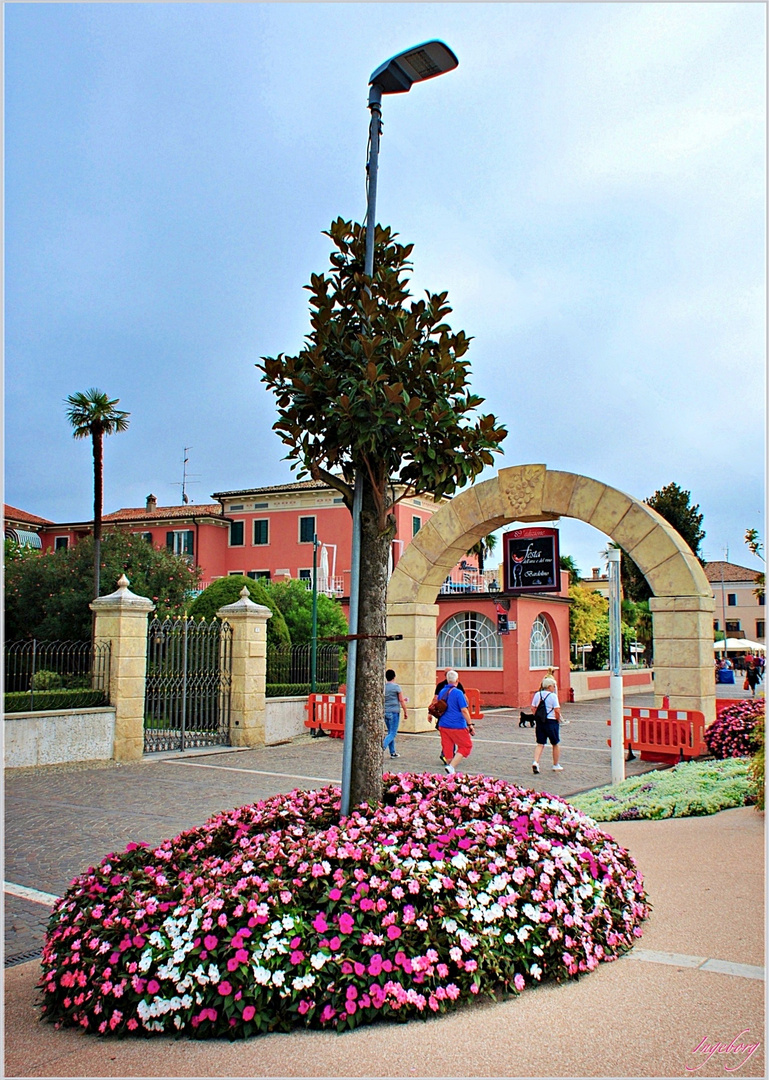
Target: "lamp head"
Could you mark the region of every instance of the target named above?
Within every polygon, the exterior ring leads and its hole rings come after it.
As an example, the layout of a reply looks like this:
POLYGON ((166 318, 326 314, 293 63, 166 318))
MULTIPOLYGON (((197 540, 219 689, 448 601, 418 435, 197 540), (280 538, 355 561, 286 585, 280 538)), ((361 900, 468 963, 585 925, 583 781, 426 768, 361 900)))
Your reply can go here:
POLYGON ((450 71, 458 66, 458 58, 442 41, 434 40, 410 48, 391 58, 375 70, 370 77, 369 85, 378 87, 383 94, 400 93, 407 92, 414 82, 423 81, 450 71))

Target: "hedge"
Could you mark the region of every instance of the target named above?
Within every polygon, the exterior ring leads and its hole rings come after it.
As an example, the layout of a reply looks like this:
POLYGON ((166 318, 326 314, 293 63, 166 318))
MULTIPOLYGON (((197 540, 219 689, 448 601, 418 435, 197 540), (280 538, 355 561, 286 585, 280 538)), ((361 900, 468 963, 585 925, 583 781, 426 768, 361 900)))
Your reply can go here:
POLYGON ((11 713, 34 711, 58 711, 66 709, 82 709, 108 705, 107 694, 100 690, 59 690, 51 691, 36 691, 32 699, 29 692, 5 692, 5 713, 11 713))

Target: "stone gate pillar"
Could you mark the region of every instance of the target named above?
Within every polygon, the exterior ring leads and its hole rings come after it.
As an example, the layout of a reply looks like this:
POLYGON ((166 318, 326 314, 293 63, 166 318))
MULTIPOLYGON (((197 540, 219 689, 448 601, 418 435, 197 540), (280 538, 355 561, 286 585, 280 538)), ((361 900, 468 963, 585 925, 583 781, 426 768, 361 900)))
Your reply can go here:
POLYGON ((715 692, 713 640, 713 619, 716 600, 711 596, 653 596, 648 600, 653 619, 655 707, 661 708, 663 696, 669 696, 671 708, 703 711, 705 722, 707 727, 715 720, 715 692))
POLYGON ((413 733, 428 730, 432 727, 427 718, 427 707, 432 698, 435 685, 436 661, 436 618, 439 610, 438 605, 409 602, 400 603, 396 602, 388 605, 387 634, 403 634, 402 640, 387 641, 387 666, 396 670, 396 679, 408 701, 408 719, 401 718, 400 730, 413 733))
POLYGON ((240 600, 219 609, 216 616, 229 623, 232 628, 232 665, 230 731, 231 746, 250 747, 265 746, 266 690, 267 622, 272 616, 270 609, 251 600, 246 586, 240 591, 240 600))
POLYGON ((144 708, 145 696, 148 616, 154 609, 154 604, 147 598, 132 593, 128 587, 130 583, 125 575, 121 575, 116 592, 96 599, 88 605, 95 614, 94 641, 110 641, 110 703, 115 709, 114 761, 127 761, 141 759, 144 751, 144 708))

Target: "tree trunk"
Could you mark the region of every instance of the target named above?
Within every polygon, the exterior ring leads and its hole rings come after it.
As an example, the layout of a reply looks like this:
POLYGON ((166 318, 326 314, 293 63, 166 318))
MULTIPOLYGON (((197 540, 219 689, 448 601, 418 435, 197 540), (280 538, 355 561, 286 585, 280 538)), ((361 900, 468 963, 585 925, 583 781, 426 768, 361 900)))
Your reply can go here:
POLYGON ((101 432, 92 432, 94 469, 94 524, 93 528, 94 542, 94 599, 100 595, 100 550, 102 526, 103 486, 103 437, 101 432))
POLYGON ((389 515, 386 531, 382 532, 370 480, 365 476, 362 500, 358 634, 373 636, 359 638, 357 647, 355 706, 350 788, 350 809, 364 802, 373 804, 382 802, 383 792, 382 772, 383 760, 382 740, 385 733, 384 710, 384 694, 386 659, 386 604, 388 555, 395 528, 394 516, 389 515))

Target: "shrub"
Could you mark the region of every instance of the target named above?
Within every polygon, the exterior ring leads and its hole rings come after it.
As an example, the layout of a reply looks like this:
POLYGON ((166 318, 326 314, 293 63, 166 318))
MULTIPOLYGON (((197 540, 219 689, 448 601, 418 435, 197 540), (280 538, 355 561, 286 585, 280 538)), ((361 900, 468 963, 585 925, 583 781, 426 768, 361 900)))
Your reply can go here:
POLYGON ((250 600, 268 608, 272 611, 272 617, 267 620, 267 645, 290 644, 290 635, 283 616, 262 585, 254 579, 241 575, 232 575, 217 579, 197 596, 188 607, 188 615, 194 618, 203 618, 210 620, 216 617, 216 612, 222 607, 237 602, 244 585, 248 588, 250 600))
MULTIPOLYGON (((311 683, 268 683, 266 686, 266 697, 283 697, 306 696, 310 694, 311 690, 311 683)), ((329 694, 338 692, 337 684, 333 684, 328 682, 316 682, 316 688, 315 692, 319 694, 329 694)))
POLYGON ((754 729, 754 737, 757 748, 748 769, 751 789, 756 800, 757 809, 763 811, 765 807, 765 716, 759 718, 754 729))
POLYGON ((717 717, 716 721, 705 731, 705 738, 709 751, 716 757, 722 759, 730 757, 747 757, 753 754, 757 748, 754 732, 757 719, 765 715, 765 703, 763 699, 747 699, 726 707, 717 717))
POLYGON ((639 873, 628 853, 565 801, 487 777, 384 774, 385 803, 360 806, 339 823, 340 789, 299 790, 221 814, 153 849, 134 844, 79 876, 52 909, 42 960, 43 1016, 57 1023, 99 1033, 183 1032, 199 1037, 242 1037, 300 1026, 343 1030, 381 1018, 427 1017, 499 989, 516 993, 541 981, 578 977, 631 948, 649 911, 639 873))
POLYGON ((619 784, 606 786, 573 796, 569 801, 577 808, 598 822, 707 815, 725 809, 744 805, 751 801, 746 762, 731 759, 723 761, 706 761, 684 762, 671 769, 654 771, 626 779, 619 784))
POLYGON ((41 669, 32 676, 31 685, 33 690, 49 690, 59 688, 63 686, 63 678, 57 671, 41 669))
POLYGON ((35 692, 31 699, 29 692, 8 692, 4 694, 4 705, 6 713, 34 711, 57 711, 76 708, 81 709, 105 705, 109 702, 106 692, 99 690, 77 689, 61 689, 57 690, 35 692))

